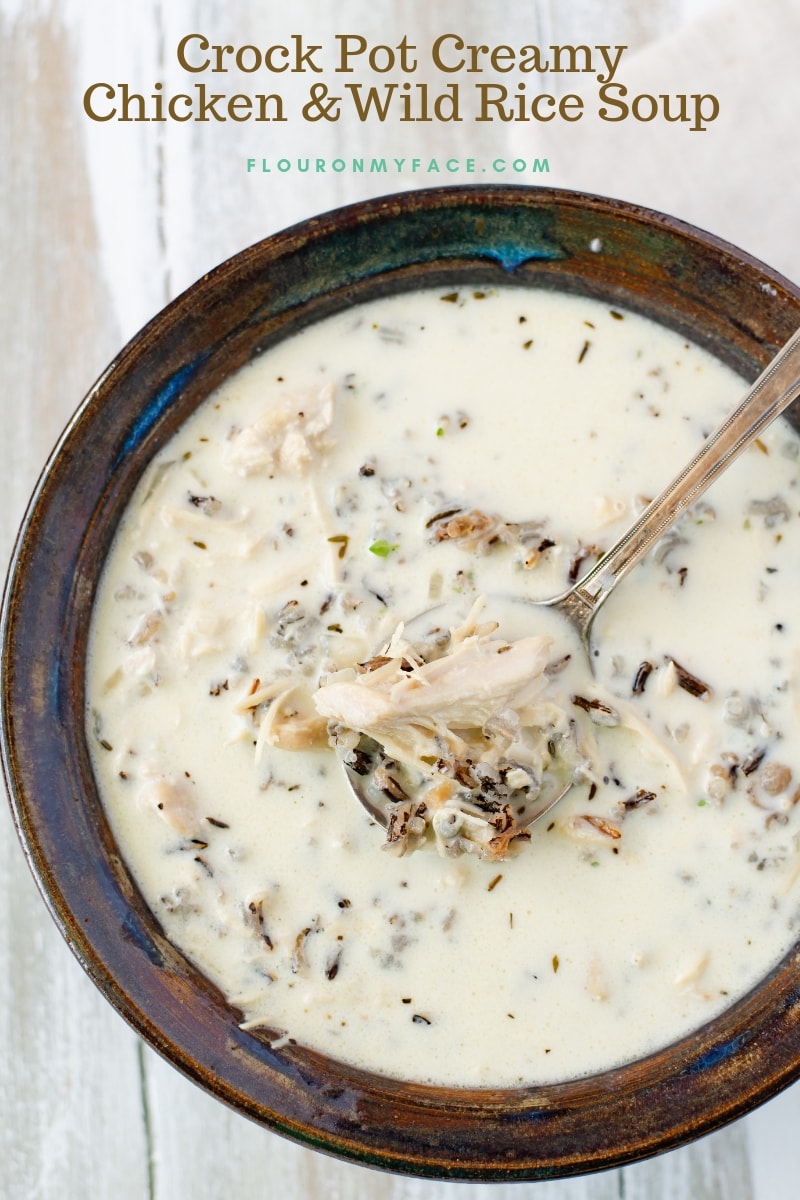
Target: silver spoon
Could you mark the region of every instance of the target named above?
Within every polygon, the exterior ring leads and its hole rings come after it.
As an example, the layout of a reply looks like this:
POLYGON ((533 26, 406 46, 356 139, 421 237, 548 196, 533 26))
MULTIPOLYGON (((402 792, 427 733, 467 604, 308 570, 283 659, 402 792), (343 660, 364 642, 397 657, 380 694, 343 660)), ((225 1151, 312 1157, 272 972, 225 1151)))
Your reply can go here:
MULTIPOLYGON (((557 611, 577 632, 588 656, 590 629, 596 613, 626 573, 641 560, 683 512, 704 493, 713 481, 757 438, 760 433, 800 395, 800 330, 797 331, 760 375, 740 403, 706 440, 691 460, 655 500, 651 502, 618 541, 577 583, 564 593, 548 600, 527 603, 557 611)), ((350 789, 372 818, 386 827, 388 818, 385 804, 392 800, 390 795, 380 802, 381 788, 374 785, 373 773, 380 760, 380 746, 363 737, 355 754, 341 756, 350 789)), ((555 778, 521 814, 518 824, 524 828, 541 819, 574 786, 572 781, 555 778)), ((422 615, 436 629, 436 609, 422 615)))

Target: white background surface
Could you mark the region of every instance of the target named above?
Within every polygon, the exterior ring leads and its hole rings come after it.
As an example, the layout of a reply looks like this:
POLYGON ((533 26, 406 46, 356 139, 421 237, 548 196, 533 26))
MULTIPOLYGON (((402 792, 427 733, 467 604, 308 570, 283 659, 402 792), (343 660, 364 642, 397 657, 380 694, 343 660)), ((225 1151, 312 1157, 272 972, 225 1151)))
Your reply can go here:
MULTIPOLYGON (((517 3, 468 0, 370 0, 260 0, 0 0, 0 281, 0 555, 7 558, 30 491, 56 437, 90 384, 125 341, 168 300, 216 263, 271 232, 333 206, 395 189, 447 182, 436 175, 246 172, 247 158, 364 156, 549 159, 549 176, 515 175, 512 181, 581 187, 652 205, 711 229, 800 280, 800 242, 796 227, 796 69, 787 69, 800 46, 799 0, 717 7, 711 0, 533 0, 517 3), (630 90, 717 91, 721 117, 705 134, 648 125, 559 129, 528 125, 336 124, 233 125, 92 123, 82 113, 83 90, 93 81, 126 82, 144 93, 162 79, 165 93, 186 88, 174 54, 180 36, 202 31, 214 42, 266 45, 302 31, 312 42, 331 42, 335 32, 360 33, 371 41, 394 44, 405 31, 421 45, 450 30, 474 42, 623 44, 630 90)), ((90 983, 61 940, 29 876, 8 812, 0 809, 0 1196, 13 1200, 48 1198, 299 1200, 454 1200, 462 1196, 547 1200, 781 1200, 796 1197, 800 1162, 800 1084, 738 1123, 696 1144, 621 1171, 552 1183, 478 1186, 399 1179, 324 1158, 244 1121, 201 1092, 141 1044, 90 983)), ((281 92, 294 104, 310 83, 305 76, 281 77, 281 92)), ((219 91, 257 91, 252 79, 224 79, 219 91)), ((573 81, 550 76, 540 86, 555 91, 574 90, 573 81)), ((475 176, 453 174, 450 182, 475 182, 475 176)))

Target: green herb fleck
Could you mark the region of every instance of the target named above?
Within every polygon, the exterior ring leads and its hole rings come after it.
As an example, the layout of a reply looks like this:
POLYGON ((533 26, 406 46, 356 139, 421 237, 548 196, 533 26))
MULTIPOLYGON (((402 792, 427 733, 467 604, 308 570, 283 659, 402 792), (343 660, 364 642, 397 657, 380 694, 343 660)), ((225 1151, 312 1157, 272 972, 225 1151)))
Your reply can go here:
POLYGON ((400 547, 396 544, 391 544, 384 539, 379 539, 369 546, 369 551, 379 557, 385 558, 400 547))

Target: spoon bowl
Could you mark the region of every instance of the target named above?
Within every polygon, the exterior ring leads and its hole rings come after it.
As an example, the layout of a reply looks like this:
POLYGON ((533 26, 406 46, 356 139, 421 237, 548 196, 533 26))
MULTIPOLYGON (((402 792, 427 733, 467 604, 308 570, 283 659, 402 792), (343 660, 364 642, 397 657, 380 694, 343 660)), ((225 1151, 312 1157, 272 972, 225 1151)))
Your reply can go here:
MULTIPOLYGON (((337 741, 336 746, 342 766, 351 789, 372 819, 391 831, 392 820, 401 815, 410 796, 398 778, 398 766, 387 753, 383 745, 373 737, 362 733, 355 746, 337 741)), ((525 829, 546 815, 576 783, 570 766, 559 757, 558 739, 554 739, 552 758, 546 772, 536 779, 534 787, 523 786, 510 791, 509 799, 513 803, 517 828, 525 829)), ((430 662, 446 651, 456 631, 465 627, 479 607, 483 616, 483 598, 466 618, 462 607, 455 603, 442 603, 417 616, 402 629, 405 639, 413 645, 422 661, 430 662)), ((486 614, 490 625, 501 628, 505 634, 523 636, 533 619, 529 610, 532 602, 520 597, 495 597, 490 598, 486 614)), ((488 774, 483 796, 477 797, 479 807, 484 797, 489 800, 498 798, 497 780, 488 774)), ((450 812, 443 820, 453 820, 450 812)), ((465 779, 465 788, 471 781, 465 779)))
MULTIPOLYGON (((382 746, 371 738, 362 735, 354 752, 340 751, 341 762, 351 790, 371 818, 386 828, 391 824, 390 807, 392 799, 376 781, 376 772, 383 764, 382 746)), ((574 780, 560 781, 552 773, 545 782, 535 800, 519 806, 517 823, 520 828, 528 828, 550 812, 574 786, 574 780)))

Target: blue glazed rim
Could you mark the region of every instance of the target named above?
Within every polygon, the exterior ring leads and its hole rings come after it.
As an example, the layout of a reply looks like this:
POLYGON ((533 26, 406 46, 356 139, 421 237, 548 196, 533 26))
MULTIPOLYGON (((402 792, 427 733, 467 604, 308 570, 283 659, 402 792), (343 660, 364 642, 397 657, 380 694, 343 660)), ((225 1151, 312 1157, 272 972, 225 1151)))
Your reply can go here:
POLYGON ((32 872, 54 919, 90 977, 133 1028, 177 1068, 235 1110, 297 1142, 358 1163, 413 1176, 480 1181, 549 1179, 618 1166, 673 1148, 739 1117, 800 1075, 800 956, 795 949, 752 993, 696 1033, 645 1060, 579 1081, 515 1089, 457 1090, 411 1085, 354 1070, 296 1046, 273 1051, 259 1034, 240 1030, 236 1011, 166 939, 130 876, 102 813, 85 740, 83 670, 89 619, 97 577, 124 505, 152 455, 217 384, 260 350, 310 322, 377 295, 427 286, 498 283, 582 292, 638 310, 698 340, 751 379, 800 323, 800 289, 741 251, 680 221, 621 202, 574 192, 522 187, 453 187, 411 192, 356 204, 309 220, 245 250, 196 282, 133 338, 95 384, 67 427, 40 478, 14 548, 2 608, 2 757, 16 827, 32 872))

